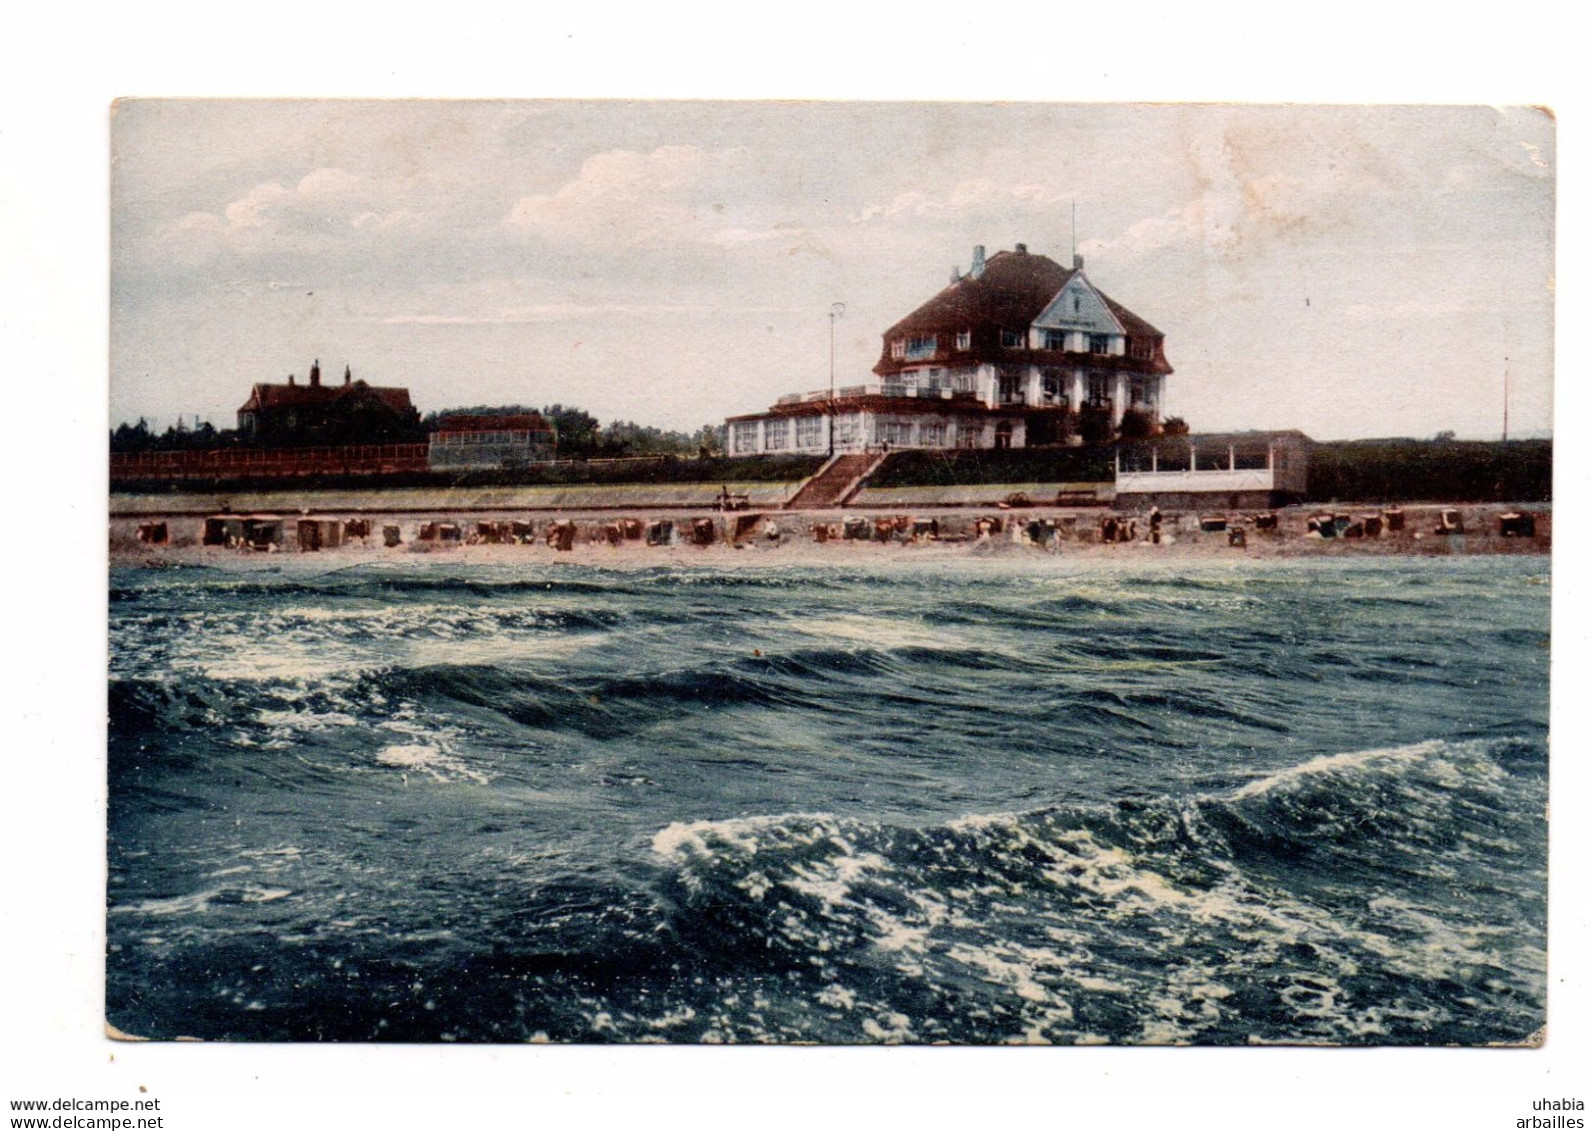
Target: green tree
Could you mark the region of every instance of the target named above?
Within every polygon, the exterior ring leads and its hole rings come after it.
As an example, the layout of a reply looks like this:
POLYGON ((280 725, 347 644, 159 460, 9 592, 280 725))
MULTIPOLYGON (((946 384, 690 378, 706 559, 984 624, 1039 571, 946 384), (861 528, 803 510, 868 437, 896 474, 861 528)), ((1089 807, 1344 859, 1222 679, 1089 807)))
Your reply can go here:
POLYGON ((1143 410, 1131 408, 1125 411, 1119 426, 1119 439, 1126 441, 1135 441, 1149 438, 1155 433, 1155 419, 1152 414, 1143 410))

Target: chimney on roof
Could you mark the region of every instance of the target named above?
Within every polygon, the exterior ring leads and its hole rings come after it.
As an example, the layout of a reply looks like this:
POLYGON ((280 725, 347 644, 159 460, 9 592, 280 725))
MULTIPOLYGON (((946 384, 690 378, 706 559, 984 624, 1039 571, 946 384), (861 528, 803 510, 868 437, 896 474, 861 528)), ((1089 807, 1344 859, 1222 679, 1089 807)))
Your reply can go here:
POLYGON ((288 376, 288 385, 291 387, 296 385, 296 377, 293 373, 288 376))
POLYGON ((320 372, 318 358, 313 363, 310 373, 310 386, 315 387, 320 387, 320 372))
POLYGON ((953 265, 951 269, 950 278, 950 283, 955 284, 959 282, 961 278, 960 270, 957 265, 953 265))
POLYGON ((350 366, 346 363, 344 379, 344 386, 350 386, 352 379, 352 375, 350 366))
POLYGON ((1015 243, 1015 252, 1018 254, 1027 254, 1027 245, 1024 243, 1015 243))
POLYGON ((1084 257, 1081 255, 1076 253, 1073 257, 1073 265, 1075 270, 1081 270, 1084 265, 1084 257))
POLYGON ((983 273, 985 266, 985 249, 984 245, 975 245, 973 253, 973 258, 970 272, 970 276, 976 278, 980 277, 983 273))

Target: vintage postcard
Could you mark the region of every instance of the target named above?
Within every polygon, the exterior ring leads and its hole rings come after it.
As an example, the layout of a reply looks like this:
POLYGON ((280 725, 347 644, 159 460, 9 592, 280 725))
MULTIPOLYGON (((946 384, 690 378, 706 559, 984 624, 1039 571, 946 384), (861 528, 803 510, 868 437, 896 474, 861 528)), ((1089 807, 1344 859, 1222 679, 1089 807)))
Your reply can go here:
POLYGON ((1530 1045, 1545 1035, 1555 119, 1533 107, 721 102, 131 101, 113 109, 106 1023, 114 1036, 225 1041, 1175 1045, 1530 1045))

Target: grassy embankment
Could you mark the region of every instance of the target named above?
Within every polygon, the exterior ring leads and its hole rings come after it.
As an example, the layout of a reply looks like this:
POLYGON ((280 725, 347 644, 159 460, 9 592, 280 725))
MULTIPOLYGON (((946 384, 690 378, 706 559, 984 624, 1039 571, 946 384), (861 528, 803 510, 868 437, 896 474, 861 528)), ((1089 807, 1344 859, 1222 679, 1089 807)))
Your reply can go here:
MULTIPOLYGON (((1545 502, 1551 499, 1553 443, 1549 440, 1525 440, 1509 442, 1383 439, 1316 443, 1312 449, 1306 501, 1365 500, 1428 502, 1545 502)), ((903 488, 995 484, 1111 482, 1115 470, 1112 447, 1088 448, 1034 448, 943 452, 909 451, 892 453, 865 485, 870 488, 903 488)))
POLYGON ((907 451, 892 453, 866 483, 868 488, 900 488, 998 484, 1111 482, 1114 472, 1112 447, 1076 448, 1027 448, 944 451, 907 451))
MULTIPOLYGON (((1363 500, 1429 502, 1545 502, 1551 498, 1553 444, 1549 439, 1505 442, 1386 439, 1318 443, 1313 447, 1306 501, 1363 500)), ((501 471, 401 473, 387 476, 319 475, 288 479, 242 479, 127 482, 114 484, 116 493, 148 496, 258 491, 285 492, 585 486, 794 483, 814 473, 824 463, 824 456, 775 455, 732 459, 648 459, 558 463, 501 471)), ((1111 482, 1114 474, 1112 447, 1028 448, 1000 450, 906 451, 892 453, 864 486, 871 489, 979 485, 1111 482)))
POLYGON ((1307 501, 1470 502, 1547 502, 1551 500, 1553 451, 1552 440, 1476 441, 1383 439, 1327 442, 1314 445, 1309 466, 1307 501))
POLYGON ((438 490, 482 488, 697 484, 736 484, 797 482, 814 473, 824 461, 824 456, 775 455, 733 459, 660 458, 570 462, 535 465, 520 469, 453 472, 408 472, 385 475, 311 475, 288 478, 243 477, 119 482, 112 485, 116 493, 147 495, 301 491, 438 490))

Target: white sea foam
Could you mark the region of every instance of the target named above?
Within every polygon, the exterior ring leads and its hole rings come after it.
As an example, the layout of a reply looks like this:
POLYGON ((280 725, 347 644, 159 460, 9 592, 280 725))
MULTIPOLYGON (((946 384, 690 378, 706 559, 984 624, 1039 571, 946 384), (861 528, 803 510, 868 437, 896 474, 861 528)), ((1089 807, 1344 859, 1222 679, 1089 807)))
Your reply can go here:
POLYGON ((1350 770, 1360 770, 1383 764, 1415 764, 1431 758, 1445 750, 1447 744, 1438 739, 1402 747, 1379 748, 1322 756, 1250 782, 1229 794, 1232 801, 1250 798, 1289 785, 1312 776, 1350 770))
POLYGON ((490 780, 488 776, 471 768, 461 759, 435 746, 419 745, 390 745, 378 752, 374 758, 379 764, 410 772, 424 773, 439 782, 448 782, 464 778, 484 785, 490 780))

